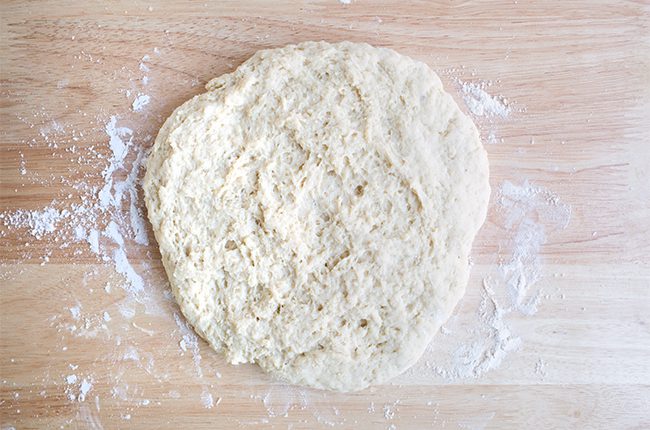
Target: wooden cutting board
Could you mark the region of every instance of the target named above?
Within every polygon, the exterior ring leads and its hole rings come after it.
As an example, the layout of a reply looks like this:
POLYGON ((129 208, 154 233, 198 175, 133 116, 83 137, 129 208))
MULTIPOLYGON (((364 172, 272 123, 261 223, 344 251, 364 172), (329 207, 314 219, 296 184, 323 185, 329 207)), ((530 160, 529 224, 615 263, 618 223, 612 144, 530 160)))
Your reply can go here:
MULTIPOLYGON (((560 1, 350 2, 88 2, 64 0, 42 2, 4 1, 1 7, 1 187, 0 402, 1 428, 368 428, 399 429, 444 428, 650 428, 650 82, 650 8, 645 1, 560 1), (137 150, 149 147, 163 120, 182 102, 200 92, 208 79, 230 71, 259 49, 318 39, 361 41, 392 48, 431 65, 463 109, 472 84, 511 110, 505 117, 473 115, 489 150, 493 199, 488 219, 474 245, 472 275, 466 295, 450 321, 415 368, 387 384, 347 395, 286 386, 270 379, 254 366, 231 366, 188 331, 171 298, 154 240, 147 223, 148 245, 137 244, 124 230, 127 261, 144 280, 146 300, 136 301, 124 287, 109 237, 98 237, 107 263, 95 254, 88 242, 66 239, 63 231, 89 219, 70 216, 48 229, 46 208, 70 208, 97 203, 89 188, 103 186, 110 149, 106 126, 114 115, 117 126, 133 129, 126 166, 132 165, 137 150), (529 276, 516 281, 527 287, 527 308, 506 293, 510 270, 529 276), (507 222, 521 210, 525 213, 515 228, 507 222), (134 112, 133 102, 141 96, 143 108, 134 112)), ((100 232, 109 220, 99 217, 100 232)))

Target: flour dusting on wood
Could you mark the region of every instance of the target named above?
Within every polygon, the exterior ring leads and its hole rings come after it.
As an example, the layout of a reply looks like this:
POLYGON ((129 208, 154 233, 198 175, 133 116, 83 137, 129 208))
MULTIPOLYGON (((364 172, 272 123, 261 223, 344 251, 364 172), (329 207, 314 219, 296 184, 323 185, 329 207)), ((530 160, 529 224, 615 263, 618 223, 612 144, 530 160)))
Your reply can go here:
POLYGON ((494 96, 485 91, 488 85, 484 82, 476 83, 459 81, 462 91, 464 100, 471 113, 477 116, 496 117, 507 118, 511 112, 507 99, 501 96, 494 96))
POLYGON ((566 228, 570 219, 571 209, 552 192, 542 187, 535 186, 526 181, 520 184, 504 181, 496 192, 495 200, 498 224, 503 234, 499 242, 500 249, 509 250, 508 255, 501 256, 496 272, 483 280, 480 304, 476 312, 477 325, 465 333, 457 328, 453 329, 454 337, 445 336, 453 325, 453 320, 444 327, 440 336, 435 338, 430 347, 434 349, 445 343, 453 352, 451 358, 438 363, 426 362, 426 366, 445 379, 477 378, 500 366, 508 354, 521 348, 524 342, 513 330, 508 321, 508 317, 514 314, 528 316, 536 314, 542 291, 537 285, 543 276, 541 250, 549 235, 566 228))

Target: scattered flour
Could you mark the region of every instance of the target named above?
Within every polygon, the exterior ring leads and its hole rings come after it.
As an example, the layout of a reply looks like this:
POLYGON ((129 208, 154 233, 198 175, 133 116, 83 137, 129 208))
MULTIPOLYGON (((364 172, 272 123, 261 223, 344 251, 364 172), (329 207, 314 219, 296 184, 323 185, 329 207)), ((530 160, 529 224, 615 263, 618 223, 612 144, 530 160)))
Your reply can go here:
POLYGON ((122 359, 126 361, 133 361, 137 362, 140 361, 140 356, 138 350, 132 346, 128 346, 126 349, 125 353, 123 355, 122 359))
POLYGON ((546 362, 541 358, 539 358, 535 365, 535 374, 539 375, 542 380, 547 376, 546 362))
POLYGON ((20 155, 19 169, 19 173, 22 175, 26 175, 27 173, 26 162, 24 158, 24 154, 22 151, 18 154, 20 155))
MULTIPOLYGON (((148 54, 143 56, 139 64, 139 67, 140 71, 145 72, 145 73, 150 72, 150 68, 146 63, 150 61, 151 59, 149 55, 148 54)), ((156 53, 155 49, 154 52, 155 53, 156 53)))
POLYGON ((74 320, 78 320, 80 319, 81 309, 80 305, 77 305, 70 308, 69 307, 69 312, 70 312, 74 320))
POLYGON ((0 218, 6 227, 15 228, 26 228, 32 236, 37 239, 41 239, 46 235, 55 233, 57 229, 58 224, 63 220, 70 217, 70 213, 67 209, 60 210, 50 206, 40 210, 18 210, 14 212, 0 214, 0 218))
POLYGON ((502 185, 499 191, 498 202, 506 230, 515 232, 511 245, 513 249, 511 257, 505 262, 499 265, 500 276, 507 288, 512 306, 517 311, 526 315, 532 315, 537 312, 537 305, 540 299, 540 291, 530 294, 532 288, 541 278, 541 259, 539 255, 541 247, 546 241, 547 230, 553 231, 565 229, 569 223, 571 212, 570 206, 562 203, 556 195, 545 189, 533 186, 526 181, 520 186, 506 180, 502 185))
MULTIPOLYGON (((139 94, 135 99, 132 104, 132 110, 135 112, 140 112, 144 110, 145 106, 149 104, 150 102, 150 96, 145 94, 139 94)), ((143 77, 143 82, 144 84, 148 83, 148 79, 147 77, 146 83, 145 82, 143 77)))
MULTIPOLYGON (((43 110, 33 115, 42 125, 31 123, 29 118, 18 117, 23 123, 37 130, 38 136, 24 143, 31 148, 45 146, 52 149, 52 159, 70 158, 69 175, 45 174, 35 169, 27 170, 24 152, 20 151, 19 172, 26 182, 47 186, 62 184, 75 192, 62 193, 43 208, 10 210, 0 212, 1 238, 13 233, 20 240, 22 259, 40 259, 43 265, 49 262, 54 252, 54 258, 73 258, 86 252, 122 275, 123 281, 107 281, 101 292, 110 295, 112 285, 119 285, 128 294, 115 305, 120 319, 116 325, 107 309, 94 314, 83 315, 80 301, 85 294, 94 294, 91 285, 78 296, 75 289, 63 290, 65 295, 73 294, 77 304, 64 310, 72 316, 72 322, 61 313, 52 315, 47 321, 61 334, 60 343, 70 339, 65 335, 80 339, 102 336, 114 344, 117 350, 126 349, 102 377, 107 376, 116 383, 113 393, 123 401, 129 400, 138 392, 128 393, 128 385, 120 382, 124 376, 121 363, 126 362, 134 363, 160 382, 169 376, 154 369, 153 355, 146 351, 140 351, 131 345, 123 345, 120 337, 112 330, 124 330, 129 327, 121 322, 135 317, 139 303, 145 304, 147 314, 154 308, 149 304, 169 303, 170 299, 158 290, 146 289, 148 265, 144 264, 137 266, 130 261, 130 250, 149 243, 142 205, 138 198, 139 177, 146 158, 145 143, 150 142, 151 136, 136 138, 136 134, 120 115, 110 115, 107 120, 98 118, 96 123, 105 133, 105 140, 98 144, 84 138, 87 131, 77 131, 53 118, 43 110), (100 171, 85 173, 79 166, 98 166, 100 171)), ((69 401, 82 403, 92 394, 94 377, 90 372, 96 367, 93 363, 83 378, 76 373, 60 375, 66 397, 69 401)), ((150 95, 139 94, 133 109, 140 112, 149 107, 150 95)), ((71 278, 67 280, 82 287, 87 287, 87 277, 97 276, 97 269, 91 269, 79 279, 71 278)), ((87 407, 80 405, 77 419, 87 421, 87 407)), ((150 59, 146 55, 140 63, 140 70, 149 72, 150 68, 143 63, 150 59)), ((48 369, 41 377, 43 383, 47 383, 50 374, 48 369)), ((150 83, 149 76, 141 76, 141 85, 150 83)), ((60 351, 68 351, 68 344, 59 344, 60 351)), ((69 83, 59 81, 58 88, 65 88, 69 83)), ((99 411, 99 396, 94 396, 99 411)), ((73 370, 79 366, 69 364, 73 370)), ((96 422, 94 428, 102 428, 96 422)), ((84 118, 87 113, 79 111, 84 118)), ((44 389, 41 396, 47 396, 44 389)), ((171 311, 166 316, 171 319, 171 311)))
POLYGON ((103 232, 102 231, 103 235, 109 238, 116 244, 123 248, 124 245, 124 240, 121 233, 119 232, 119 228, 115 221, 111 220, 103 232))
POLYGON ((201 396, 201 402, 204 407, 209 409, 214 406, 214 402, 213 397, 205 380, 202 365, 201 366, 202 357, 200 353, 199 341, 197 336, 187 323, 178 313, 174 313, 174 320, 181 333, 182 337, 179 343, 179 347, 183 353, 189 351, 191 352, 197 377, 201 380, 202 391, 201 396))
POLYGON ((139 297, 144 291, 144 280, 134 269, 127 257, 125 250, 122 248, 116 248, 113 253, 112 256, 115 266, 116 271, 124 276, 128 284, 124 286, 125 290, 131 293, 136 297, 139 297))
POLYGON ((48 147, 53 148, 58 148, 58 145, 56 137, 62 135, 66 133, 65 127, 55 120, 51 120, 48 124, 41 127, 40 130, 40 134, 47 144, 48 147))
POLYGON ((93 386, 91 378, 85 378, 77 385, 79 381, 79 377, 75 374, 71 374, 65 377, 65 392, 68 400, 73 401, 84 402, 88 393, 92 390, 93 386))
POLYGON ((448 379, 456 379, 477 378, 489 371, 498 367, 509 352, 517 350, 521 345, 521 339, 512 335, 511 331, 504 318, 507 313, 499 305, 493 289, 490 285, 488 280, 484 280, 482 298, 478 311, 478 316, 481 326, 477 332, 481 335, 472 337, 468 343, 461 344, 453 354, 451 368, 440 366, 435 368, 436 372, 448 379))
POLYGON ((79 388, 79 392, 78 399, 81 402, 85 401, 86 397, 87 394, 92 390, 93 386, 92 382, 88 379, 84 379, 81 383, 79 388))
MULTIPOLYGON (((100 419, 98 414, 99 410, 93 411, 91 407, 86 404, 81 404, 76 417, 76 421, 81 424, 86 428, 92 430, 103 430, 103 426, 100 419)), ((99 399, 96 396, 95 399, 99 399)))
POLYGON ((201 365, 202 356, 201 355, 197 336, 184 319, 177 313, 174 314, 174 319, 178 328, 180 329, 182 337, 180 344, 183 353, 189 349, 192 355, 196 372, 198 377, 203 379, 203 371, 201 365))
MULTIPOLYGON (((489 94, 488 89, 494 84, 490 81, 483 81, 469 82, 456 78, 452 78, 460 90, 463 100, 469 111, 474 118, 484 138, 484 142, 488 144, 496 144, 505 142, 503 138, 497 136, 497 130, 498 122, 509 118, 515 109, 511 103, 503 96, 489 94)), ((521 112, 526 110, 520 107, 515 110, 521 112)), ((475 72, 471 73, 474 77, 475 72)), ((442 71, 448 73, 450 71, 442 71)))
POLYGON ((287 417, 290 409, 296 400, 296 394, 294 391, 293 387, 285 385, 275 385, 270 387, 267 393, 262 396, 262 402, 268 413, 269 417, 287 417))
POLYGON ((387 420, 392 420, 395 418, 397 407, 397 403, 398 405, 399 401, 397 401, 392 404, 384 404, 382 409, 384 418, 387 420))
POLYGON ((449 362, 426 365, 446 379, 477 378, 498 367, 510 352, 518 350, 522 344, 522 339, 513 334, 506 317, 513 312, 526 316, 533 315, 542 296, 541 290, 533 291, 535 286, 542 278, 540 250, 547 239, 547 234, 567 228, 572 210, 552 192, 541 187, 534 186, 526 181, 519 185, 505 180, 497 192, 498 223, 508 235, 498 244, 504 249, 511 249, 510 254, 498 265, 496 276, 484 278, 482 297, 477 313, 478 324, 465 335, 457 332, 454 341, 460 340, 449 362))
POLYGON ((215 406, 214 400, 212 394, 207 391, 204 390, 201 395, 201 401, 204 407, 208 409, 210 409, 215 406))
POLYGON ((511 112, 507 99, 500 96, 492 96, 485 90, 488 84, 484 83, 475 83, 459 81, 463 95, 463 98, 468 108, 473 115, 479 116, 507 118, 511 112))
POLYGON ((95 229, 90 229, 85 239, 88 243, 90 247, 90 250, 95 254, 99 254, 99 232, 95 229))
MULTIPOLYGON (((334 427, 345 423, 345 419, 338 408, 330 404, 330 398, 327 392, 303 389, 305 388, 282 384, 277 385, 273 384, 262 394, 251 395, 251 398, 260 400, 265 408, 269 418, 284 418, 290 416, 292 410, 306 411, 310 413, 316 420, 320 424, 330 427, 334 427)), ((247 425, 267 423, 269 421, 264 419, 254 422, 239 420, 240 425, 247 425)))

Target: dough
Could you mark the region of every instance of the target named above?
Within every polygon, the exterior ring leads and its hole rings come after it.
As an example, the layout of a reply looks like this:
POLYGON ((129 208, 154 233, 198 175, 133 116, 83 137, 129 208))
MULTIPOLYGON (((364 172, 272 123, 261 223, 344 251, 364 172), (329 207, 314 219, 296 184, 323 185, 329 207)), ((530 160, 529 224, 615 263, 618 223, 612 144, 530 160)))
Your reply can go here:
POLYGON ((398 375, 418 360, 428 343, 463 295, 469 272, 468 258, 473 239, 484 220, 489 196, 488 163, 475 126, 443 89, 438 76, 424 64, 389 50, 363 44, 311 42, 258 52, 235 71, 208 82, 207 90, 176 109, 160 130, 149 159, 144 185, 147 208, 174 294, 185 317, 205 340, 232 363, 256 362, 266 371, 292 383, 343 391, 358 390, 398 375))

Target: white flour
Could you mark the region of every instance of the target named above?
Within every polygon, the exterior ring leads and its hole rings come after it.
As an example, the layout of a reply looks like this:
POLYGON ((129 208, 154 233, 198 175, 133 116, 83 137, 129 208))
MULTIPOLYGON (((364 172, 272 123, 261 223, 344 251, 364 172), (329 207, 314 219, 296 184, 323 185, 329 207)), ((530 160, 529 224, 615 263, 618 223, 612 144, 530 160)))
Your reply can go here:
MULTIPOLYGON (((124 365, 129 362, 161 382, 168 378, 168 372, 155 366, 152 352, 122 341, 122 333, 129 340, 128 330, 132 327, 151 335, 152 331, 123 323, 137 316, 139 302, 145 304, 147 312, 164 307, 171 299, 150 288, 146 276, 147 264, 137 265, 130 260, 134 249, 149 242, 141 203, 138 199, 139 175, 147 154, 143 149, 151 137, 139 138, 120 115, 112 115, 106 120, 100 119, 106 138, 98 145, 83 141, 84 133, 52 119, 45 111, 34 113, 34 119, 45 121, 37 130, 40 137, 24 142, 30 147, 46 147, 52 149, 52 159, 68 157, 72 166, 68 169, 77 179, 73 181, 64 176, 47 176, 35 170, 27 170, 24 154, 20 153, 19 172, 25 181, 45 186, 61 183, 75 190, 77 195, 63 194, 41 209, 21 209, 0 213, 1 236, 12 234, 23 239, 22 259, 40 258, 43 264, 48 263, 53 251, 64 255, 74 249, 74 256, 93 255, 123 277, 113 277, 97 292, 112 295, 111 285, 121 286, 127 295, 117 303, 112 317, 107 308, 95 313, 86 313, 81 303, 85 294, 97 294, 87 281, 99 273, 93 268, 79 279, 70 276, 71 288, 62 290, 61 300, 65 302, 72 293, 75 304, 64 307, 65 313, 55 313, 48 321, 60 336, 59 349, 68 352, 68 341, 100 337, 116 347, 114 353, 104 358, 113 362, 110 367, 90 365, 82 373, 63 373, 57 383, 69 401, 81 404, 77 418, 89 424, 87 400, 95 392, 94 379, 99 378, 115 383, 111 394, 122 401, 138 406, 147 406, 150 402, 141 400, 137 388, 133 389, 124 380, 124 365), (101 166, 99 172, 79 175, 75 164, 101 166)), ((151 100, 149 95, 139 93, 134 110, 144 112, 151 100)), ((36 126, 26 118, 18 118, 32 129, 36 126)), ((141 76, 142 86, 150 83, 148 76, 141 76)), ((50 375, 48 369, 44 376, 39 376, 44 384, 50 375)), ((140 70, 149 71, 148 66, 141 66, 149 57, 142 59, 140 70)), ((99 395, 94 395, 94 401, 99 412, 99 395)), ((198 353, 198 344, 194 342, 192 351, 198 353)), ((203 397, 210 400, 213 396, 207 391, 203 397)), ((163 316, 173 320, 171 313, 156 315, 163 316)), ((101 423, 95 421, 95 428, 101 428, 101 423)), ((71 370, 79 367, 70 363, 71 370)), ((48 397, 44 389, 41 396, 48 397)))
POLYGON ((78 376, 75 374, 71 374, 65 377, 65 388, 64 390, 69 401, 73 401, 84 402, 88 393, 92 390, 93 386, 91 378, 84 378, 80 381, 78 376))
POLYGON ((500 96, 491 96, 485 89, 489 85, 484 82, 480 83, 475 83, 459 81, 463 95, 463 98, 471 113, 477 116, 495 117, 507 118, 511 112, 507 99, 500 96))
POLYGON ((513 249, 510 259, 499 265, 499 273, 507 288, 512 308, 525 315, 531 315, 537 312, 537 304, 540 298, 540 291, 531 294, 531 289, 541 278, 541 260, 539 254, 541 246, 546 242, 546 233, 567 228, 570 219, 571 211, 569 206, 561 202, 557 196, 548 190, 530 185, 527 181, 520 186, 507 181, 502 184, 497 200, 504 225, 507 230, 516 232, 511 240, 513 249))
POLYGON ((79 402, 81 402, 85 401, 87 394, 92 390, 93 386, 92 382, 88 379, 84 379, 80 384, 78 398, 79 402))
POLYGON ((391 420, 395 419, 398 403, 399 405, 399 399, 392 404, 384 404, 382 409, 384 418, 387 420, 391 420))
POLYGON ((181 333, 182 337, 179 343, 179 347, 183 353, 189 350, 191 353, 197 378, 201 381, 202 390, 201 397, 201 402, 204 407, 208 409, 212 408, 214 405, 213 397, 209 390, 209 386, 205 381, 202 365, 202 357, 200 352, 199 341, 198 337, 185 321, 179 314, 174 313, 174 320, 181 333))
POLYGON ((51 234, 55 232, 59 223, 70 216, 70 212, 66 209, 60 210, 50 206, 40 210, 18 210, 14 212, 4 213, 0 214, 0 218, 6 227, 13 228, 26 228, 32 236, 37 239, 41 239, 46 235, 51 234))
POLYGON ((137 244, 148 244, 145 222, 137 203, 136 179, 144 159, 144 151, 140 148, 136 149, 135 159, 130 166, 126 164, 130 149, 134 145, 132 140, 133 132, 129 127, 118 126, 118 116, 112 116, 105 126, 111 154, 101 175, 104 183, 99 191, 83 182, 75 185, 83 192, 81 199, 83 203, 72 203, 66 208, 57 208, 64 205, 56 200, 42 210, 19 210, 0 214, 0 218, 8 229, 26 229, 36 240, 46 240, 54 248, 65 249, 74 243, 83 242, 87 244, 90 251, 103 261, 112 262, 116 271, 124 276, 126 281, 123 286, 133 297, 140 298, 144 289, 144 281, 127 259, 125 236, 128 232, 137 244), (122 201, 129 198, 129 218, 125 218, 122 213, 122 201), (103 237, 118 246, 113 251, 103 237), (128 173, 125 180, 118 179, 124 172, 128 173))
MULTIPOLYGON (((503 96, 490 94, 488 91, 493 84, 491 81, 480 81, 470 82, 452 77, 452 80, 460 90, 462 98, 470 113, 484 138, 484 143, 491 144, 496 144, 505 142, 503 138, 498 137, 498 123, 508 119, 516 112, 522 112, 526 110, 522 107, 515 109, 509 100, 503 96)), ((457 71, 457 69, 441 71, 447 74, 457 71)), ((472 77, 477 73, 472 72, 472 77)))
MULTIPOLYGON (((510 253, 497 267, 496 275, 484 278, 482 297, 477 313, 478 324, 465 334, 456 329, 452 340, 453 358, 443 363, 427 365, 446 379, 477 378, 498 367, 509 353, 520 348, 524 340, 513 334, 506 317, 515 312, 527 316, 534 315, 543 292, 535 287, 542 277, 540 250, 547 239, 547 234, 566 228, 569 222, 571 211, 569 206, 561 202, 557 196, 544 188, 531 185, 526 181, 519 185, 505 180, 497 191, 496 199, 499 218, 498 223, 505 233, 498 245, 503 249, 509 249, 510 253)), ((435 348, 438 342, 445 342, 450 337, 438 337, 431 346, 435 348)))
MULTIPOLYGON (((347 421, 341 414, 340 410, 337 407, 328 405, 328 393, 320 390, 311 390, 284 384, 276 385, 274 384, 269 387, 264 394, 251 395, 252 399, 261 400, 264 407, 269 418, 281 418, 288 417, 292 410, 308 411, 318 423, 331 427, 343 424, 347 421)), ((242 420, 239 424, 245 424, 242 420)), ((264 422, 261 420, 258 424, 264 422)))
POLYGON ((203 391, 201 395, 201 402, 205 408, 210 409, 215 406, 214 400, 212 394, 206 391, 203 391))
MULTIPOLYGON (((141 112, 150 101, 150 96, 145 94, 139 94, 135 99, 132 104, 132 110, 135 112, 141 112)), ((148 78, 145 76, 143 79, 143 85, 149 84, 148 83, 148 78)))
POLYGON ((203 371, 201 365, 202 357, 200 353, 198 337, 185 321, 179 314, 175 313, 174 318, 177 326, 180 330, 182 337, 181 341, 179 344, 182 351, 185 352, 189 349, 192 355, 196 372, 199 378, 203 378, 203 371))
POLYGON ((70 307, 69 310, 74 320, 79 320, 80 318, 81 308, 78 304, 77 306, 70 307))

